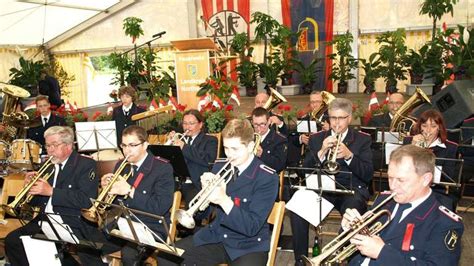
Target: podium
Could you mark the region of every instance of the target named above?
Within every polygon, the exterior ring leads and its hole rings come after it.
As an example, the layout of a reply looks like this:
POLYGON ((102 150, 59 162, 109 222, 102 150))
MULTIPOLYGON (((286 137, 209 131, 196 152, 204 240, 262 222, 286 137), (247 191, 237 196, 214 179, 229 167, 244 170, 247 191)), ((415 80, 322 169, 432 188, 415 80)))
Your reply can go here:
POLYGON ((199 38, 197 39, 181 40, 171 41, 171 44, 178 50, 175 54, 175 67, 176 75, 177 99, 180 104, 185 105, 189 108, 197 108, 199 99, 196 95, 200 88, 199 85, 205 82, 210 75, 211 71, 211 66, 210 62, 211 54, 217 50, 217 48, 214 42, 211 38, 199 38))

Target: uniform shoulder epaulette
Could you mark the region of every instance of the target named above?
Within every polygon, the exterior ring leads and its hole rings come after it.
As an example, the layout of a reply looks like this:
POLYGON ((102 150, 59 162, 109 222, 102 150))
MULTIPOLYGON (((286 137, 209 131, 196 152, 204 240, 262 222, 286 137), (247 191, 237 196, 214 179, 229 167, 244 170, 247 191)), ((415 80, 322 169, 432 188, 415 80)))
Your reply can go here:
POLYGON ((460 222, 462 219, 463 218, 452 211, 450 210, 446 207, 442 205, 440 205, 438 209, 439 209, 441 213, 445 214, 447 216, 451 219, 457 222, 460 222))
POLYGON ((276 132, 276 135, 284 139, 288 138, 287 137, 279 132, 276 132))
POLYGON ((363 134, 361 135, 369 136, 370 138, 370 134, 362 131, 358 131, 358 133, 363 134))
POLYGON ((169 160, 166 159, 159 156, 155 156, 154 158, 160 161, 165 163, 169 163, 169 160))
POLYGON ((226 158, 217 158, 215 161, 215 163, 224 163, 228 162, 228 159, 226 158))
POLYGON ((274 174, 275 172, 275 170, 270 167, 268 167, 268 166, 264 164, 260 164, 260 169, 261 169, 271 174, 274 174))
POLYGON ((450 140, 446 139, 446 142, 456 146, 458 146, 458 143, 455 142, 450 140))

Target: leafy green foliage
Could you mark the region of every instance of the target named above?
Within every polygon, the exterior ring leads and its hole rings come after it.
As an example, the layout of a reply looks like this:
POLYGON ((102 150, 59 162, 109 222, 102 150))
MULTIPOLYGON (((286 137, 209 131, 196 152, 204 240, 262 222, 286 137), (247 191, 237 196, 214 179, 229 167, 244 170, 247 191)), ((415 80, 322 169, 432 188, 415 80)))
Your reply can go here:
POLYGON ((404 64, 403 59, 407 51, 407 46, 406 48, 405 41, 406 35, 405 30, 400 28, 393 32, 386 32, 382 34, 376 38, 376 42, 381 45, 379 49, 380 60, 383 64, 380 66, 380 70, 381 76, 385 78, 386 86, 394 86, 397 84, 397 80, 406 80, 406 69, 404 68, 404 64))
POLYGON ((135 43, 135 40, 144 34, 141 24, 143 21, 142 19, 135 17, 128 17, 123 20, 123 27, 125 34, 126 35, 132 37, 132 43, 135 43))
POLYGON ((443 15, 447 13, 451 13, 451 16, 453 16, 454 5, 459 1, 457 0, 424 0, 422 4, 420 6, 420 10, 419 14, 422 15, 427 15, 433 19, 432 40, 432 42, 435 38, 436 30, 436 22, 441 19, 443 15))
POLYGON ((366 59, 360 58, 359 61, 365 73, 364 75, 363 84, 367 87, 373 88, 376 80, 380 77, 380 71, 379 66, 381 62, 380 60, 380 56, 378 53, 374 53, 370 55, 368 60, 366 59))
POLYGON ((40 79, 42 69, 46 69, 47 65, 42 60, 34 62, 33 60, 27 60, 21 56, 19 59, 20 69, 14 68, 10 68, 10 76, 11 78, 10 83, 17 86, 24 88, 32 87, 36 88, 40 79))
POLYGON ((353 37, 350 32, 346 32, 345 34, 337 36, 329 43, 336 46, 337 53, 330 54, 328 57, 333 60, 332 71, 328 78, 337 81, 341 84, 346 84, 348 80, 354 79, 355 77, 351 71, 357 68, 358 64, 356 59, 351 55, 352 51, 351 44, 353 41, 353 37))
POLYGON ((300 79, 303 85, 303 86, 307 87, 307 86, 311 87, 315 83, 317 78, 317 74, 320 70, 317 69, 317 65, 318 61, 315 57, 308 66, 305 66, 305 65, 301 60, 295 59, 293 61, 295 71, 299 73, 300 75, 300 79))

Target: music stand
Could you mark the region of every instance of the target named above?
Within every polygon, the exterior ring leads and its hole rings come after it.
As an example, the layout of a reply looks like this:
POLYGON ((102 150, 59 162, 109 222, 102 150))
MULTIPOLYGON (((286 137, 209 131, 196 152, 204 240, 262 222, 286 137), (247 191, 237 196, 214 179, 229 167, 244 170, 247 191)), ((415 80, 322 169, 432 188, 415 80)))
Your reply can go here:
POLYGON ((165 229, 166 232, 170 232, 169 231, 166 221, 163 216, 152 214, 138 210, 126 207, 123 201, 119 201, 119 205, 115 204, 111 204, 104 202, 91 199, 93 205, 96 202, 106 205, 112 208, 108 210, 114 212, 114 219, 111 223, 116 223, 120 228, 111 230, 109 234, 116 237, 135 243, 141 247, 150 247, 163 252, 178 256, 181 256, 184 252, 184 250, 177 248, 171 237, 169 237, 171 244, 169 244, 164 240, 137 217, 138 214, 160 220, 165 229), (157 243, 155 239, 159 241, 157 243), (124 219, 126 220, 119 220, 124 219))
POLYGON ((174 176, 181 177, 191 177, 186 163, 182 151, 179 146, 169 145, 149 145, 148 149, 152 152, 153 155, 162 157, 170 161, 173 167, 174 171, 174 176))
POLYGON ((115 121, 102 121, 98 122, 75 122, 77 145, 78 143, 78 151, 98 151, 98 156, 97 160, 99 160, 99 151, 111 149, 112 150, 117 150, 117 145, 116 126, 115 121))

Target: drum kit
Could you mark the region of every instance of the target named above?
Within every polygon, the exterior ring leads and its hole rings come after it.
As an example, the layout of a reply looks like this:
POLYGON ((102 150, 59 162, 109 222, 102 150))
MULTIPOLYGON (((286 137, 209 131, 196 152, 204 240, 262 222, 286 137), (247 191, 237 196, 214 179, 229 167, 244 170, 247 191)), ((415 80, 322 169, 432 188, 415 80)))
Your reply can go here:
POLYGON ((26 133, 29 128, 36 127, 41 125, 41 121, 30 119, 26 113, 17 110, 17 106, 21 98, 26 98, 31 95, 28 91, 20 87, 9 84, 1 83, 0 89, 3 94, 3 105, 2 130, 0 130, 0 165, 4 172, 19 170, 34 170, 41 162, 41 144, 30 139, 26 139, 26 133))

